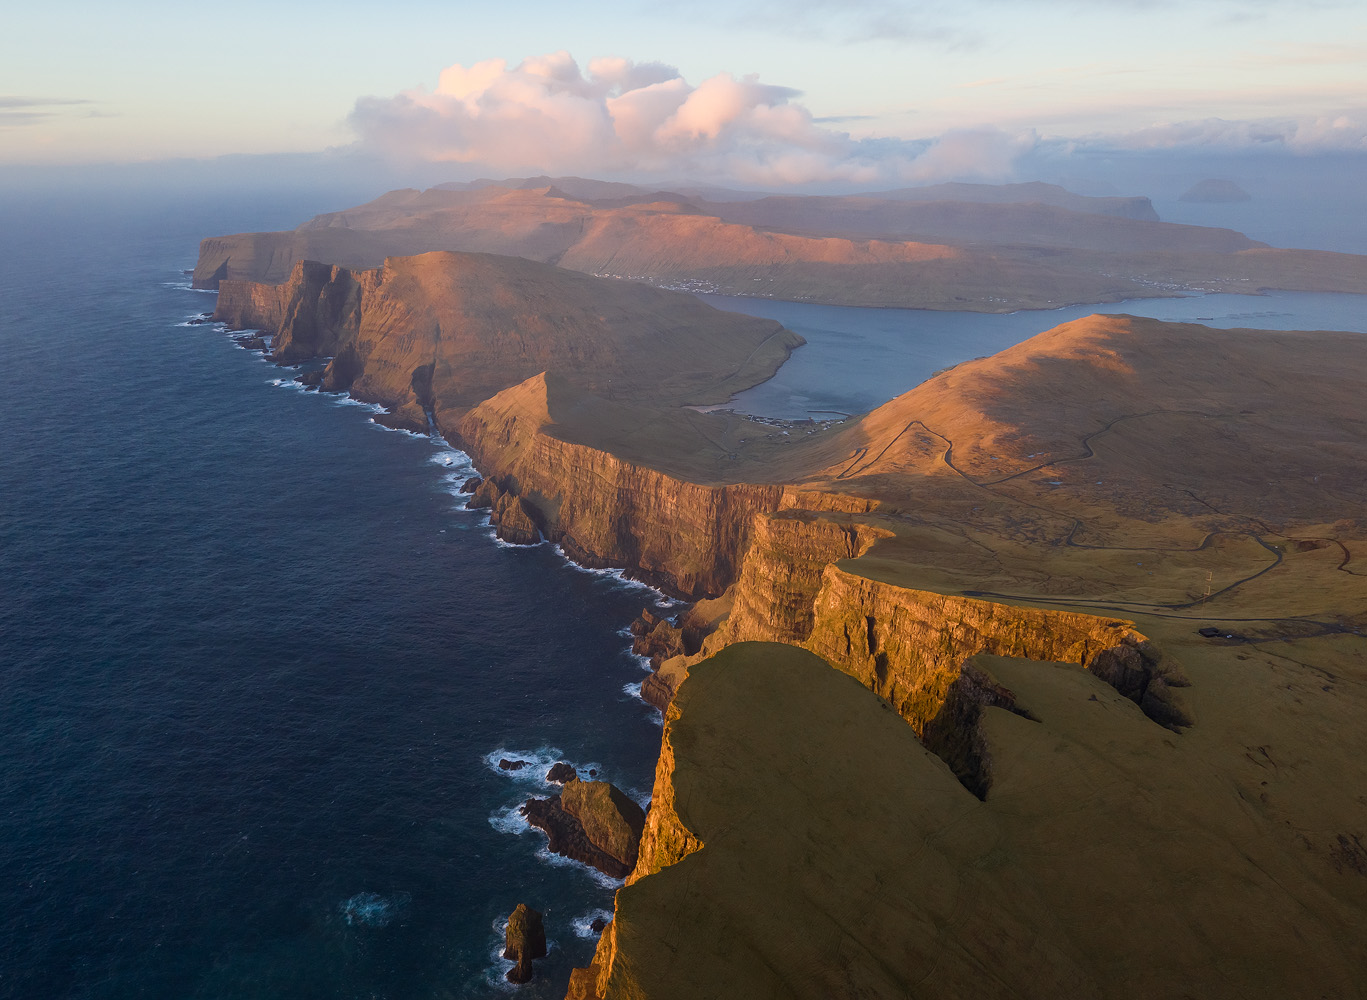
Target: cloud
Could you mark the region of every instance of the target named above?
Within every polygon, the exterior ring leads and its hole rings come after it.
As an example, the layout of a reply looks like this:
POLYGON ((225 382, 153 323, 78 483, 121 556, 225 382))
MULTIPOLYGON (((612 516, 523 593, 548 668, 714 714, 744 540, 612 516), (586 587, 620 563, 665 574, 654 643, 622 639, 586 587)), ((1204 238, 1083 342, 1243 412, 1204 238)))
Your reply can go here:
POLYGON ((929 43, 938 48, 973 48, 984 40, 980 26, 953 5, 922 1, 911 3, 900 0, 758 0, 734 12, 729 21, 736 26, 820 41, 825 44, 898 43, 929 43))
POLYGON ((88 99, 73 99, 0 95, 0 127, 36 124, 51 118, 74 106, 94 104, 88 99))
POLYGON ((1013 134, 994 129, 950 131, 932 142, 927 150, 910 165, 908 180, 929 184, 940 179, 970 176, 1001 180, 1011 176, 1015 162, 1038 145, 1038 138, 1032 129, 1013 134))
POLYGON ((1158 124, 1123 134, 1101 134, 1079 138, 1072 144, 1079 148, 1130 151, 1188 149, 1281 151, 1298 154, 1341 152, 1367 152, 1367 116, 1359 111, 1309 117, 1230 120, 1215 118, 1158 124))
POLYGON ((472 164, 492 171, 715 178, 759 184, 796 184, 836 181, 860 184, 1006 176, 1012 158, 1033 142, 989 131, 955 133, 930 142, 889 139, 855 139, 817 119, 797 100, 802 95, 794 89, 763 83, 754 76, 717 75, 692 85, 674 67, 613 57, 592 60, 585 71, 564 51, 508 65, 503 59, 446 68, 433 91, 410 90, 389 98, 368 97, 358 100, 349 118, 362 150, 380 153, 399 162, 442 162, 472 164))

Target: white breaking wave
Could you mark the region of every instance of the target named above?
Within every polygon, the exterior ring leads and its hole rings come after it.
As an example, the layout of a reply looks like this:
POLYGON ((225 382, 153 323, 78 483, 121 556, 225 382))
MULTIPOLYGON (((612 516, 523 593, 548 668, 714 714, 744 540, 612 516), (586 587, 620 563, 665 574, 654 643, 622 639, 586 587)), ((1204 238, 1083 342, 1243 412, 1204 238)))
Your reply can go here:
POLYGON ((500 833, 518 835, 528 832, 532 829, 526 818, 521 815, 519 811, 525 800, 520 800, 512 805, 503 807, 493 812, 488 819, 490 826, 500 833))
POLYGON ((655 606, 663 610, 680 606, 686 603, 671 597, 658 588, 627 576, 627 570, 620 568, 595 568, 585 566, 577 562, 564 551, 563 547, 558 544, 554 547, 556 552, 570 567, 579 572, 610 580, 626 589, 637 589, 647 591, 655 595, 655 606))
POLYGON ((361 892, 347 899, 340 907, 346 924, 382 928, 397 920, 402 920, 407 916, 411 905, 411 895, 404 891, 387 897, 376 893, 361 892))
POLYGON ((536 785, 548 790, 556 787, 545 781, 545 775, 554 764, 565 759, 560 748, 543 746, 531 751, 511 750, 505 747, 500 747, 485 755, 482 759, 488 768, 498 774, 523 784, 536 785), (527 761, 527 766, 514 770, 500 768, 499 762, 504 759, 515 761, 527 761))
POLYGON ((490 522, 488 533, 489 537, 496 547, 507 549, 512 549, 523 550, 535 548, 548 544, 548 540, 540 536, 537 542, 529 544, 512 543, 498 537, 495 529, 490 522))
MULTIPOLYGON (((663 727, 664 716, 657 707, 644 699, 641 693, 643 682, 635 682, 623 685, 622 690, 625 695, 639 702, 649 709, 650 720, 659 726, 663 727)), ((634 794, 632 798, 638 798, 634 794)))
POLYGON ((270 385, 282 388, 291 389, 300 392, 308 392, 307 388, 292 378, 276 378, 267 381, 270 385))
POLYGON ((614 878, 588 864, 557 854, 552 853, 547 846, 543 846, 536 853, 536 857, 543 862, 553 867, 570 868, 577 869, 585 873, 602 887, 615 890, 625 885, 624 880, 614 878))
POLYGON ((405 428, 392 427, 378 422, 373 418, 368 418, 367 423, 382 431, 397 433, 424 440, 429 439, 429 435, 424 433, 415 432, 405 428))
POLYGON ((517 964, 511 960, 504 959, 502 954, 505 946, 508 920, 503 917, 492 922, 491 928, 494 938, 494 943, 489 953, 490 965, 486 971, 485 978, 487 985, 499 992, 511 994, 521 988, 516 984, 511 983, 507 978, 507 973, 517 964))
POLYGON ((596 939, 599 932, 592 930, 593 921, 601 919, 606 923, 610 923, 614 917, 613 912, 605 909, 596 909, 573 919, 571 924, 576 936, 582 939, 596 939))
POLYGON ((359 400, 348 394, 343 395, 331 397, 335 405, 340 406, 352 406, 367 409, 371 412, 379 414, 388 412, 383 405, 359 400))

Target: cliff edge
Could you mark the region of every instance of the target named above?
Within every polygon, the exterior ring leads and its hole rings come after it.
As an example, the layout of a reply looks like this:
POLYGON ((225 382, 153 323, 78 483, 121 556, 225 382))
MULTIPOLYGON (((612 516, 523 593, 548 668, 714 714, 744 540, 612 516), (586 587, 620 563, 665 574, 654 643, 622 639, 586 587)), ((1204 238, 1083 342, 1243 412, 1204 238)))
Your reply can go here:
MULTIPOLYGON (((1237 727, 1272 725, 1267 753, 1219 749, 1236 732, 1175 737, 1106 685, 1075 666, 979 656, 973 668, 1015 697, 1016 710, 987 707, 981 724, 999 773, 986 802, 972 796, 882 701, 810 653, 784 645, 741 644, 695 666, 667 718, 650 822, 663 833, 643 843, 636 875, 623 890, 592 967, 574 974, 571 997, 1137 997, 1359 996, 1367 947, 1357 929, 1366 899, 1358 842, 1322 822, 1287 830, 1309 816, 1276 767, 1326 765, 1365 749, 1360 731, 1340 750, 1299 732, 1271 700, 1227 714, 1237 727)), ((1261 690, 1270 667, 1261 662, 1246 671, 1261 690)), ((1325 793, 1332 776, 1323 772, 1314 784, 1325 793)), ((1363 777, 1360 755, 1349 771, 1363 777)))
POLYGON ((723 402, 734 393, 768 378, 803 340, 775 322, 717 310, 688 295, 625 282, 612 282, 513 257, 433 251, 419 256, 387 258, 380 268, 360 270, 300 260, 282 285, 227 280, 221 283, 215 318, 234 328, 261 328, 274 334, 272 357, 284 363, 329 356, 322 386, 393 408, 399 425, 426 432, 429 412, 440 428, 450 428, 469 407, 548 369, 607 399, 664 406, 723 402))

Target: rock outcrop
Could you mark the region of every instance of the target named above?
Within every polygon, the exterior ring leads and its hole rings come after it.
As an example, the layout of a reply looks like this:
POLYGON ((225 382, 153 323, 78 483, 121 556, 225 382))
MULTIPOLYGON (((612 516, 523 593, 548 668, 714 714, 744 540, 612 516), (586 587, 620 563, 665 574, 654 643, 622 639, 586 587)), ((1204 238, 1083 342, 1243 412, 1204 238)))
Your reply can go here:
POLYGON ((677 623, 654 614, 648 609, 643 609, 641 613, 628 627, 633 637, 632 650, 634 654, 648 658, 653 669, 658 670, 662 661, 671 657, 695 654, 701 647, 703 635, 699 629, 681 621, 677 623))
POLYGON ((563 808, 578 819, 590 841, 597 847, 614 858, 629 870, 635 868, 639 844, 645 823, 645 812, 640 806, 609 782, 576 780, 566 782, 563 787, 562 800, 563 808))
POLYGON ((542 913, 520 902, 509 917, 505 933, 505 948, 502 956, 517 963, 506 975, 508 980, 516 984, 524 984, 530 981, 533 975, 532 960, 547 956, 547 947, 542 913))
POLYGON ((551 766, 546 775, 545 781, 563 785, 578 778, 575 768, 567 762, 561 761, 551 766))
POLYGON ((592 866, 615 878, 626 878, 637 864, 639 844, 645 824, 645 813, 640 806, 608 782, 578 780, 576 776, 566 778, 561 795, 543 799, 529 799, 519 811, 530 823, 547 834, 551 851, 592 866))

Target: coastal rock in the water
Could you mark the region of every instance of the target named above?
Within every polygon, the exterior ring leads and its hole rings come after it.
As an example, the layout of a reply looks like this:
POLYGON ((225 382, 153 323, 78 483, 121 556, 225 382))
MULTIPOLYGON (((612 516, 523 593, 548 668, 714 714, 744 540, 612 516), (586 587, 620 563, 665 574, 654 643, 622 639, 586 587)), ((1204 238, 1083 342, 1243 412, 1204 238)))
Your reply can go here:
POLYGON ((588 837, 594 845, 614 858, 629 870, 635 866, 639 844, 645 822, 645 813, 639 805, 610 783, 598 781, 574 781, 566 784, 561 796, 563 808, 580 822, 588 837))
POLYGON ((473 490, 471 498, 466 503, 467 509, 492 509, 502 495, 502 491, 492 479, 481 479, 473 490))
POLYGON ((324 373, 322 369, 317 369, 312 371, 302 372, 295 377, 294 381, 306 387, 317 387, 322 384, 324 373))
POLYGON ((632 651, 637 655, 649 658, 653 669, 657 669, 664 660, 675 656, 696 653, 700 645, 700 639, 695 635, 687 634, 686 629, 652 613, 649 609, 643 609, 639 617, 631 623, 630 630, 634 635, 632 651))
POLYGON ((521 545, 535 545, 541 540, 540 532, 532 516, 529 506, 521 497, 507 494, 500 497, 495 505, 491 516, 496 526, 496 537, 512 544, 521 545))
POLYGON ((1227 179, 1205 179, 1194 185, 1181 195, 1178 200, 1184 202, 1213 204, 1246 202, 1252 200, 1251 195, 1236 183, 1227 179))
POLYGON ((529 765, 528 761, 517 759, 502 758, 499 762, 499 768, 508 771, 517 771, 522 769, 529 765))
POLYGON ((532 977, 533 972, 531 963, 533 959, 545 957, 547 948, 542 914, 520 902, 510 916, 506 927, 504 958, 515 961, 517 965, 507 973, 508 981, 519 984, 527 983, 532 977))
POLYGON ((529 799, 520 811, 529 823, 548 833, 550 851, 593 866, 615 878, 624 878, 634 869, 646 815, 639 805, 609 782, 574 780, 566 781, 562 794, 548 799, 529 799))
POLYGON ((578 818, 563 808, 561 795, 544 799, 529 799, 520 809, 520 813, 532 825, 546 833, 550 851, 594 867, 613 878, 623 879, 632 871, 630 867, 600 848, 591 841, 578 818))
POLYGON ((561 784, 579 780, 576 771, 568 762, 561 761, 553 765, 549 770, 546 776, 546 781, 561 784))
POLYGON ((461 494, 473 494, 479 486, 484 482, 483 478, 479 476, 474 476, 465 480, 460 489, 461 494))

